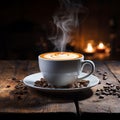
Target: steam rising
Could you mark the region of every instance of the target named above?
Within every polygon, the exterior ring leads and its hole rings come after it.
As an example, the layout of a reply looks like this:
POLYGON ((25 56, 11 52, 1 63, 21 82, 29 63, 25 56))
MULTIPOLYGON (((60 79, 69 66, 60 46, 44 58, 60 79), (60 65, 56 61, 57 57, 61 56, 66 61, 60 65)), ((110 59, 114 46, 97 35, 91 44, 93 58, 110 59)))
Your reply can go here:
POLYGON ((59 51, 65 51, 66 45, 68 43, 71 41, 71 34, 73 30, 74 29, 78 27, 79 26, 79 22, 80 22, 78 18, 78 14, 81 13, 83 13, 84 12, 83 7, 80 2, 80 0, 59 0, 60 4, 60 8, 59 9, 55 14, 53 18, 54 24, 55 24, 57 28, 57 32, 55 36, 50 38, 50 39, 54 44, 59 51))

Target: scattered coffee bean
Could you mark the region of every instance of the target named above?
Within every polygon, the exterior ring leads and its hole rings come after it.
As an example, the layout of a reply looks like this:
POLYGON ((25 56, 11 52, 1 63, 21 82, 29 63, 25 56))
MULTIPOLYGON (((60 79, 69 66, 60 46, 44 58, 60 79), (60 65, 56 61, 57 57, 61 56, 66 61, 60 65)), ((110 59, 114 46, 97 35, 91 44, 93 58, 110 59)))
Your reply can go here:
POLYGON ((16 77, 12 77, 12 80, 17 80, 17 78, 16 77))
POLYGON ((103 75, 106 76, 107 74, 107 72, 104 72, 103 75))
POLYGON ((110 87, 106 85, 103 86, 104 89, 108 89, 110 87))
POLYGON ((10 88, 12 86, 8 85, 7 84, 6 88, 10 88))
POLYGON ((100 89, 101 93, 103 90, 104 89, 100 89))
POLYGON ((120 90, 120 86, 117 85, 116 88, 118 90, 120 90))
POLYGON ((113 83, 112 85, 111 83, 110 87, 114 87, 113 83))
POLYGON ((16 78, 17 77, 12 77, 12 80, 16 82, 20 82, 22 81, 16 78))
POLYGON ((17 85, 16 85, 14 90, 10 92, 10 95, 14 96, 14 99, 19 101, 20 100, 24 100, 26 96, 28 96, 29 93, 26 85, 21 81, 22 82, 18 82, 17 85))
POLYGON ((88 80, 79 80, 81 81, 76 81, 70 85, 69 86, 68 88, 83 88, 88 86, 89 82, 88 80))
POLYGON ((100 80, 98 84, 101 84, 101 80, 100 80))
POLYGON ((100 91, 100 89, 97 89, 96 92, 100 91))
MULTIPOLYGON (((99 89, 96 90, 95 95, 100 96, 98 97, 103 99, 105 95, 106 96, 110 95, 117 96, 120 98, 120 85, 115 85, 112 83, 108 81, 106 83, 106 85, 103 85, 103 88, 99 89)), ((100 75, 102 75, 103 79, 103 80, 107 80, 108 79, 108 74, 105 70, 105 72, 99 70, 95 71, 100 75)), ((101 82, 100 80, 100 82, 99 85, 101 82)), ((120 82, 120 81, 119 80, 119 82, 120 82)))
POLYGON ((99 92, 101 91, 95 93, 98 97, 101 93, 99 92))
POLYGON ((103 77, 103 80, 107 80, 108 78, 105 74, 103 77))
MULTIPOLYGON (((79 80, 81 81, 76 81, 73 83, 69 85, 62 87, 63 88, 83 88, 88 86, 89 82, 88 80, 79 80)), ((38 87, 44 87, 47 88, 45 87, 50 88, 54 88, 56 87, 49 84, 48 83, 44 78, 40 78, 42 79, 35 81, 34 85, 38 87)))
POLYGON ((111 85, 113 83, 109 82, 106 82, 107 85, 111 85))
POLYGON ((40 80, 35 81, 34 85, 38 87, 53 87, 51 85, 47 83, 47 82, 44 78, 40 78, 42 79, 40 80))
POLYGON ((104 95, 100 95, 99 98, 102 99, 104 98, 104 95))
POLYGON ((114 92, 116 92, 116 87, 112 87, 111 90, 114 92))
POLYGON ((86 86, 90 83, 89 82, 88 80, 81 80, 77 83, 81 83, 79 84, 82 85, 85 87, 88 87, 86 86))
POLYGON ((102 91, 101 93, 102 95, 106 95, 106 91, 102 91))
POLYGON ((102 75, 102 73, 100 72, 97 74, 102 75))
POLYGON ((111 95, 120 97, 120 86, 118 85, 114 85, 114 84, 110 82, 106 82, 106 85, 103 85, 103 88, 99 89, 97 89, 95 93, 98 97, 99 95, 99 98, 102 98, 100 96, 102 95, 106 96, 111 95))
POLYGON ((109 95, 111 94, 107 91, 106 90, 105 95, 109 95))

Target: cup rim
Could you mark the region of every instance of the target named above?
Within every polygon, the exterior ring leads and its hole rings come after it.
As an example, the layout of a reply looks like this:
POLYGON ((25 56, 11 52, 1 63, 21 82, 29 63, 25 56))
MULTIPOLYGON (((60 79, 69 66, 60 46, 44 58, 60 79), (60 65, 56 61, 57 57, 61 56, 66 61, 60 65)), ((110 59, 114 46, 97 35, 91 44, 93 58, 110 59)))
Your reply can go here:
MULTIPOLYGON (((77 60, 84 59, 84 55, 80 53, 76 52, 66 52, 66 51, 62 53, 73 53, 80 54, 82 56, 74 59, 69 59, 61 60, 49 59, 41 57, 41 55, 49 53, 53 53, 53 52, 45 52, 41 54, 38 55, 38 58, 43 60, 50 61, 70 61, 77 60)), ((55 52, 54 53, 58 53, 59 52, 55 52)))

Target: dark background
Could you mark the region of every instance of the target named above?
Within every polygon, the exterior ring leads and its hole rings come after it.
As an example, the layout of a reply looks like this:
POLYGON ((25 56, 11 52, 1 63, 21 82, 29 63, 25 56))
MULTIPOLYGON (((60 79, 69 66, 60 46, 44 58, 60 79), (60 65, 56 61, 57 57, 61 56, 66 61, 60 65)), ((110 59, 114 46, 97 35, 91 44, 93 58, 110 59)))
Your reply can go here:
MULTIPOLYGON (((0 1, 0 59, 37 59, 37 56, 41 53, 50 51, 54 51, 54 46, 48 39, 48 34, 52 32, 53 28, 52 27, 53 21, 52 17, 55 12, 59 6, 58 0, 3 0, 5 1, 0 1)), ((120 30, 120 4, 119 0, 81 0, 81 2, 88 10, 85 21, 81 24, 81 31, 80 35, 82 40, 77 41, 80 42, 73 45, 75 46, 69 47, 72 51, 77 50, 79 53, 81 49, 81 43, 85 44, 85 41, 92 39, 96 40, 95 42, 99 41, 100 40, 104 41, 106 43, 110 43, 110 45, 112 41, 112 48, 116 54, 118 51, 117 55, 119 54, 120 44, 120 38, 119 34, 120 30), (110 37, 111 33, 116 35, 116 36, 113 41, 112 39, 114 39, 110 37), (110 22, 112 20, 114 20, 114 23, 111 27, 110 22)))

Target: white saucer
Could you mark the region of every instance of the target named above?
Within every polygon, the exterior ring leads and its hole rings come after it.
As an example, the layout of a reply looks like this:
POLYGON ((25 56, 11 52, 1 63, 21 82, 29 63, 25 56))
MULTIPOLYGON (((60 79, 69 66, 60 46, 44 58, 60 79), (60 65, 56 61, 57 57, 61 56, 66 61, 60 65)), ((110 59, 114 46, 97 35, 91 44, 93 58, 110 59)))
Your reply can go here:
MULTIPOLYGON (((76 92, 88 89, 98 84, 99 83, 99 79, 95 76, 94 75, 90 75, 90 76, 84 79, 84 80, 88 80, 89 82, 88 86, 83 88, 50 88, 38 87, 34 85, 35 81, 39 80, 44 77, 42 75, 42 74, 40 71, 39 73, 35 73, 27 76, 23 79, 24 84, 32 88, 37 89, 44 92, 59 92, 63 93, 68 92, 76 92)), ((80 76, 77 78, 80 78, 86 74, 87 73, 83 73, 83 71, 80 76)))

